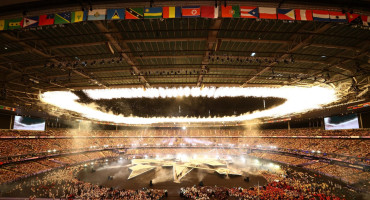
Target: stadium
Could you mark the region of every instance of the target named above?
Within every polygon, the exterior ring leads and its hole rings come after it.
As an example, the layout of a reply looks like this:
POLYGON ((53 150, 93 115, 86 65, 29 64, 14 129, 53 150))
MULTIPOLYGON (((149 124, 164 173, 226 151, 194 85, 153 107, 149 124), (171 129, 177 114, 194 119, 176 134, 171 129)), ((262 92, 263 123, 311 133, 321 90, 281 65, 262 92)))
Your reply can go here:
POLYGON ((140 0, 134 1, 118 0, 1 0, 0 8, 0 199, 217 199, 320 199, 335 200, 370 199, 370 96, 368 90, 370 83, 370 2, 366 0, 271 0, 249 1, 217 0, 140 0))

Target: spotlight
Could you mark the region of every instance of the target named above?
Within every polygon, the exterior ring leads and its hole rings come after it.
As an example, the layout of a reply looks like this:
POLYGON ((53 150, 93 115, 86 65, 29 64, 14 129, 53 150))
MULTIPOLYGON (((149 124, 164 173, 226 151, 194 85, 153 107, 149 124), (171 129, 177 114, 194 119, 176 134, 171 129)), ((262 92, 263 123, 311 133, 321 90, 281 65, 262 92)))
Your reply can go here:
POLYGON ((186 127, 184 126, 181 128, 184 130, 186 130, 186 127))
POLYGON ((251 54, 252 57, 256 55, 255 51, 254 53, 253 51, 251 54))

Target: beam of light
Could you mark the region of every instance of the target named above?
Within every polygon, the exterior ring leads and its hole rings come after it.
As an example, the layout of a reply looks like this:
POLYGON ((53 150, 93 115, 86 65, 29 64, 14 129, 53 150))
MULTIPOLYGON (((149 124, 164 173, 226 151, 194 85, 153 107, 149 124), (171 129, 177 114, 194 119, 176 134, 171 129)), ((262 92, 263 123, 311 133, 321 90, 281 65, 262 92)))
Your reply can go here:
POLYGON ((40 95, 41 101, 63 109, 79 113, 83 116, 90 119, 99 121, 129 124, 142 124, 165 123, 196 123, 219 122, 225 122, 242 121, 268 117, 278 117, 305 112, 313 109, 317 109, 324 105, 331 103, 337 100, 336 92, 333 88, 316 86, 314 87, 292 87, 270 88, 253 88, 223 87, 217 88, 213 87, 197 88, 150 88, 145 90, 141 88, 104 89, 88 90, 83 91, 90 97, 95 100, 102 99, 131 98, 164 98, 190 96, 195 97, 205 97, 209 98, 228 97, 274 97, 286 99, 285 103, 271 109, 260 111, 256 111, 252 113, 245 113, 238 116, 210 117, 197 118, 195 117, 154 117, 148 118, 117 115, 99 110, 98 106, 83 104, 78 102, 79 98, 74 93, 67 91, 62 91, 46 92, 40 95))

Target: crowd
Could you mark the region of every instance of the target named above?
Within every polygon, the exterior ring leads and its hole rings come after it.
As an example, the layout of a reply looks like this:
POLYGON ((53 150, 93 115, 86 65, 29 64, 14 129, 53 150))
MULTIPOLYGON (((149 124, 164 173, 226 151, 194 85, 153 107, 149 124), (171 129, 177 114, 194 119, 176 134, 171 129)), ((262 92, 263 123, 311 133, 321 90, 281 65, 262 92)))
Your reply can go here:
POLYGON ((370 172, 365 172, 362 170, 348 167, 344 167, 339 165, 335 165, 327 163, 294 157, 276 154, 258 152, 254 152, 249 154, 251 156, 264 159, 285 163, 291 165, 298 165, 306 163, 307 165, 303 166, 307 169, 324 174, 328 176, 334 177, 343 181, 349 184, 353 184, 364 181, 367 182, 367 185, 370 185, 370 172))
MULTIPOLYGON (((52 129, 44 132, 30 131, 0 130, 0 136, 69 136, 65 138, 16 138, 10 139, 0 138, 0 163, 13 163, 0 168, 0 182, 5 182, 65 165, 69 165, 90 160, 117 156, 106 148, 124 148, 127 155, 146 155, 151 156, 173 154, 187 154, 191 156, 197 154, 220 155, 240 155, 255 149, 267 151, 284 152, 331 159, 340 159, 355 164, 370 164, 370 140, 366 139, 330 138, 321 139, 288 137, 284 138, 271 136, 359 136, 369 135, 367 130, 324 131, 320 129, 265 130, 260 131, 217 129, 198 129, 190 128, 186 130, 175 129, 150 129, 117 131, 52 129), (61 153, 72 153, 66 156, 60 156, 34 161, 14 163, 25 158, 32 158, 36 156, 45 156, 61 153), (269 136, 267 137, 256 137, 258 136, 269 136), (90 152, 96 150, 101 151, 90 152)), ((330 175, 339 177, 348 182, 353 183, 369 176, 367 172, 360 173, 356 171, 352 173, 351 168, 325 166, 315 169, 315 165, 308 165, 307 167, 330 175)), ((299 165, 309 162, 309 160, 290 156, 270 153, 264 153, 252 151, 253 156, 283 162, 294 165, 299 165)))
POLYGON ((327 139, 281 138, 244 138, 240 137, 228 138, 212 137, 196 138, 192 138, 176 136, 172 138, 150 138, 146 137, 140 138, 116 138, 92 137, 80 138, 58 139, 0 139, 0 161, 5 162, 1 159, 11 157, 15 158, 25 156, 33 156, 41 153, 45 154, 59 152, 68 152, 76 150, 88 150, 100 148, 112 148, 161 147, 207 147, 230 148, 268 148, 275 147, 282 151, 294 152, 299 151, 310 155, 319 153, 321 156, 337 158, 339 156, 345 157, 363 158, 363 162, 369 162, 365 160, 370 158, 370 140, 364 139, 327 139))
POLYGON ((329 163, 327 163, 318 162, 313 164, 305 166, 305 168, 320 172, 326 175, 332 176, 342 180, 342 181, 346 182, 350 184, 354 184, 358 182, 367 182, 367 185, 370 185, 370 172, 365 172, 359 169, 354 168, 350 168, 337 165, 327 164, 329 163))
POLYGON ((60 156, 47 159, 47 158, 35 160, 36 161, 30 161, 11 164, 0 166, 0 184, 13 181, 22 178, 30 176, 37 174, 67 165, 72 165, 84 162, 101 159, 115 157, 119 155, 110 151, 100 151, 98 152, 88 152, 81 154, 73 154, 64 156, 60 156))
POLYGON ((276 161, 292 165, 298 165, 310 162, 310 160, 296 157, 283 155, 277 154, 268 153, 260 152, 254 152, 247 155, 249 155, 255 157, 262 158, 268 160, 276 161))
POLYGON ((296 189, 290 185, 284 182, 271 182, 267 186, 259 187, 254 187, 246 189, 240 187, 238 188, 210 187, 192 187, 182 188, 180 192, 180 196, 189 199, 197 199, 202 200, 211 199, 224 200, 232 198, 237 199, 259 199, 263 200, 278 199, 315 199, 336 200, 340 200, 345 198, 340 198, 330 194, 323 193, 319 193, 315 191, 303 191, 300 189, 296 189))
POLYGON ((315 128, 285 129, 272 129, 266 130, 244 129, 226 129, 204 128, 192 128, 190 127, 185 130, 181 129, 139 129, 117 130, 105 130, 91 129, 87 130, 69 129, 49 129, 45 131, 35 131, 13 130, 0 130, 0 136, 124 136, 130 137, 134 136, 145 137, 150 137, 154 136, 159 137, 172 137, 176 136, 191 137, 210 137, 225 136, 229 137, 248 136, 368 136, 369 129, 359 129, 337 130, 324 130, 319 128, 315 128))
POLYGON ((115 199, 152 200, 150 199, 156 200, 163 199, 167 194, 167 190, 147 189, 145 188, 137 190, 131 190, 117 189, 100 186, 90 183, 83 182, 76 179, 77 173, 85 166, 80 165, 62 168, 51 172, 42 177, 23 181, 18 183, 10 190, 7 193, 17 192, 18 191, 22 193, 25 190, 31 190, 24 192, 32 194, 30 199, 35 197, 72 199, 115 199))
POLYGON ((295 171, 289 168, 284 169, 286 174, 283 176, 278 176, 277 174, 263 173, 266 177, 268 181, 268 184, 263 186, 257 186, 249 188, 230 188, 214 186, 197 187, 197 186, 181 188, 180 196, 187 199, 199 199, 203 200, 208 199, 215 199, 219 200, 228 199, 259 199, 263 200, 278 199, 324 199, 329 200, 352 199, 357 198, 351 194, 345 194, 341 193, 342 186, 331 181, 322 181, 320 177, 313 176, 306 173, 295 171), (334 195, 334 192, 341 195, 338 196, 334 195))
POLYGON ((126 155, 139 155, 143 156, 145 155, 149 157, 154 157, 158 155, 161 157, 165 157, 170 154, 173 155, 177 155, 182 154, 192 156, 196 155, 200 157, 200 156, 205 155, 212 155, 216 156, 214 158, 218 156, 230 155, 240 155, 242 152, 237 149, 211 149, 213 148, 205 149, 201 149, 181 148, 171 148, 171 152, 168 151, 168 149, 164 149, 158 148, 154 149, 150 148, 143 149, 139 148, 135 148, 133 149, 129 149, 126 151, 126 155))
MULTIPOLYGON (((230 188, 214 186, 196 187, 189 187, 181 188, 180 192, 180 196, 187 199, 214 199, 218 200, 229 199, 263 199, 267 200, 272 199, 323 199, 330 200, 355 199, 358 197, 351 193, 342 193, 342 185, 333 182, 329 180, 325 180, 318 176, 294 170, 292 168, 282 166, 281 172, 272 172, 264 171, 260 174, 265 177, 268 183, 266 185, 247 188, 238 187, 230 188)), ((10 190, 2 195, 6 195, 13 192, 17 192, 31 194, 31 198, 40 197, 58 199, 58 198, 73 199, 124 199, 143 200, 156 199, 154 200, 164 199, 167 195, 167 190, 149 189, 127 190, 115 188, 111 188, 81 181, 77 179, 77 173, 83 169, 85 165, 76 165, 64 167, 49 172, 42 176, 33 179, 23 180, 16 183, 10 190)), ((46 164, 49 162, 38 162, 46 164)))

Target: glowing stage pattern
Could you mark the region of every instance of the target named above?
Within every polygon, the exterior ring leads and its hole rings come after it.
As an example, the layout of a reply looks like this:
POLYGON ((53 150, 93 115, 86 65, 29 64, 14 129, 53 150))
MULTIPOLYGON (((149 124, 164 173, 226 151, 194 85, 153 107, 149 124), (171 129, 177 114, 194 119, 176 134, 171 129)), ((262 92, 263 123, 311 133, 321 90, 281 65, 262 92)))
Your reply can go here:
POLYGON ((83 90, 93 100, 103 99, 132 98, 159 98, 182 97, 186 97, 190 96, 195 97, 216 98, 221 97, 274 97, 286 99, 286 102, 278 106, 268 110, 258 111, 251 113, 247 113, 237 116, 211 117, 206 118, 186 117, 156 117, 148 118, 117 115, 101 111, 95 107, 77 102, 79 98, 74 93, 67 91, 62 91, 46 92, 40 95, 40 99, 44 102, 66 110, 73 111, 79 113, 83 116, 90 119, 108 122, 131 124, 175 123, 192 123, 215 122, 227 122, 251 120, 266 117, 278 117, 305 112, 314 109, 321 108, 321 106, 331 103, 337 100, 336 92, 333 88, 316 86, 314 87, 303 87, 257 88, 223 87, 217 88, 213 87, 199 88, 151 88, 147 89, 137 88, 107 89, 83 90))
POLYGON ((129 179, 131 179, 142 174, 143 174, 156 168, 155 166, 147 165, 146 165, 139 164, 135 165, 129 168, 129 169, 133 171, 131 173, 128 178, 129 179))
POLYGON ((156 168, 160 166, 165 167, 173 167, 173 177, 174 182, 180 182, 180 180, 188 174, 194 169, 201 169, 210 171, 214 171, 221 175, 230 176, 228 175, 241 176, 242 172, 236 169, 229 168, 226 160, 212 159, 187 159, 174 161, 167 161, 160 159, 132 159, 132 166, 128 169, 132 170, 128 178, 131 179, 141 175, 156 168), (170 165, 167 164, 170 162, 170 165))

